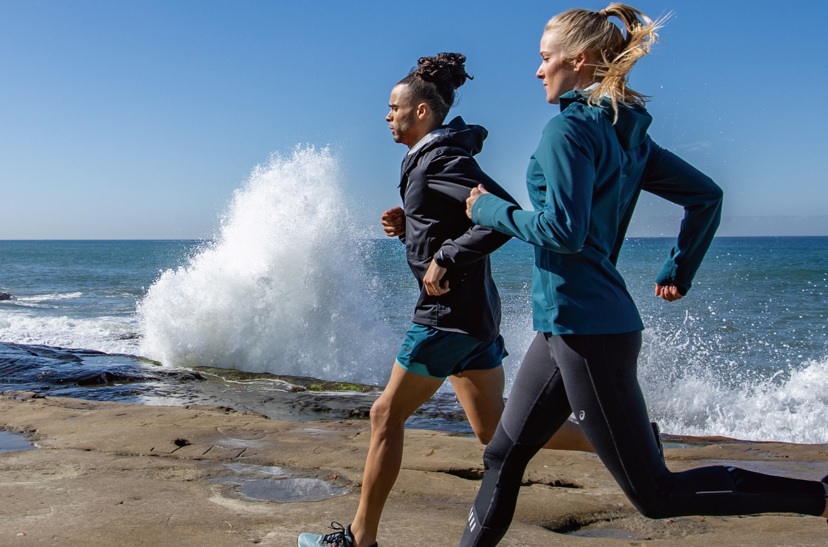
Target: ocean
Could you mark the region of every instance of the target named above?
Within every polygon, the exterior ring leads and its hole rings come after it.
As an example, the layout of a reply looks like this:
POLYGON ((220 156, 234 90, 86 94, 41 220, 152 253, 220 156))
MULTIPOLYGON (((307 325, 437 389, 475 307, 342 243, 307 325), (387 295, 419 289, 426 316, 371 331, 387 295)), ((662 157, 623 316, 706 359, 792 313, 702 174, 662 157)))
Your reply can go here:
MULTIPOLYGON (((292 389, 269 375, 383 385, 411 316, 417 289, 398 240, 372 239, 350 220, 338 179, 338 162, 327 153, 309 149, 257 168, 223 211, 215 237, 208 241, 0 241, 0 292, 13 296, 0 302, 0 390, 25 389, 49 394, 154 404, 191 402, 204 382, 193 382, 193 370, 225 370, 252 373, 211 384, 213 402, 245 392, 246 409, 266 408, 267 392, 292 389)), ((651 415, 666 433, 806 443, 828 443, 828 237, 734 238, 716 238, 687 298, 670 304, 653 297, 654 279, 673 242, 668 238, 629 238, 618 263, 646 323, 639 373, 651 415)), ((506 359, 507 394, 521 357, 532 338, 530 292, 532 253, 528 245, 512 240, 492 256, 494 273, 503 301, 503 333, 511 356, 506 359)), ((419 417, 412 426, 442 429, 463 428, 435 411, 419 417)), ((432 404, 439 409, 454 404, 448 383, 432 404)), ((348 392, 338 394, 347 406, 348 392)))

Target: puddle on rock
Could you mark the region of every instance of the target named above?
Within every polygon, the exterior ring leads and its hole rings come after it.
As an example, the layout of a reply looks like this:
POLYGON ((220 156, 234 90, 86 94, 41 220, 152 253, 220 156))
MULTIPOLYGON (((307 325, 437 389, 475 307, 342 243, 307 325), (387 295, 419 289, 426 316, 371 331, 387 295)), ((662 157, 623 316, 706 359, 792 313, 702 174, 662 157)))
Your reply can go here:
POLYGON ((347 489, 318 479, 300 478, 286 478, 288 479, 264 480, 260 479, 247 482, 240 486, 239 492, 246 497, 262 501, 290 502, 309 501, 321 501, 345 494, 347 489))
POLYGON ((628 540, 634 541, 644 539, 626 530, 614 528, 597 528, 595 529, 582 529, 572 532, 566 535, 588 538, 601 539, 628 540))
POLYGON ((643 541, 658 540, 666 540, 672 542, 678 542, 687 537, 708 533, 708 525, 703 517, 686 517, 667 519, 649 519, 638 514, 631 514, 623 517, 615 517, 582 524, 576 522, 569 525, 567 529, 555 530, 556 532, 571 536, 601 540, 610 540, 639 543, 643 541))
POLYGON ((0 431, 0 453, 29 450, 35 448, 35 447, 25 436, 7 431, 0 431))
POLYGON ((321 501, 346 494, 348 489, 320 479, 293 477, 290 472, 278 467, 231 463, 223 465, 231 474, 218 476, 209 480, 215 483, 234 485, 238 493, 246 498, 258 501, 291 502, 321 501))

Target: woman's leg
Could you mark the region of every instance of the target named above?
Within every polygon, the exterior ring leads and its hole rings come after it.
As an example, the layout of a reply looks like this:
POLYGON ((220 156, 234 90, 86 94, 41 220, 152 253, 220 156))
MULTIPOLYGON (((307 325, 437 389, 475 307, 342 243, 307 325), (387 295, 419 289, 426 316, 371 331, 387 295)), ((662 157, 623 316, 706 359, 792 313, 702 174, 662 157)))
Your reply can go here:
POLYGON ((485 473, 461 541, 461 546, 481 546, 496 545, 507 531, 512 518, 523 474, 529 461, 549 440, 567 419, 571 413, 564 386, 557 367, 550 354, 548 346, 542 335, 538 335, 528 349, 515 380, 501 420, 491 441, 484 452, 485 473))
POLYGON ((771 476, 731 467, 711 466, 672 474, 665 466, 653 437, 645 403, 636 374, 638 353, 640 346, 640 332, 617 335, 583 336, 550 336, 549 343, 553 357, 560 368, 568 397, 574 411, 597 453, 631 501, 645 516, 656 518, 686 515, 734 515, 770 512, 788 512, 821 515, 825 509, 824 488, 819 482, 771 476))
POLYGON ((388 383, 380 397, 376 400, 371 410, 371 438, 363 476, 359 506, 351 526, 351 531, 357 546, 372 545, 376 540, 380 518, 388 496, 398 476, 402 459, 404 439, 404 425, 407 418, 434 394, 444 381, 415 374, 407 371, 395 363, 388 383))

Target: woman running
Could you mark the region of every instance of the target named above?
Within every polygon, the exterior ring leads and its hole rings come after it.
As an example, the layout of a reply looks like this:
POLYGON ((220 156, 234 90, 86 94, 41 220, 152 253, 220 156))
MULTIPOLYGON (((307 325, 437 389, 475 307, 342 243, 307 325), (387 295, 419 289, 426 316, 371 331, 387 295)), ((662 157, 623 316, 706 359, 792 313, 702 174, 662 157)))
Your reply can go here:
POLYGON ((615 265, 636 203, 642 189, 682 206, 685 212, 676 243, 656 279, 655 295, 671 303, 685 296, 719 225, 723 192, 711 179, 656 143, 646 134, 652 118, 644 108, 645 97, 627 86, 628 73, 639 58, 647 54, 660 25, 630 6, 614 3, 599 12, 573 8, 548 21, 540 43, 541 64, 536 76, 543 81, 548 103, 559 104, 562 112, 548 123, 527 171, 527 184, 533 211, 527 211, 480 188, 471 191, 466 212, 473 222, 535 245, 533 316, 537 334, 522 363, 496 433, 484 452, 485 474, 460 544, 465 547, 496 545, 509 529, 526 464, 574 411, 590 443, 635 507, 647 517, 662 518, 686 515, 734 515, 773 512, 788 512, 827 516, 828 476, 820 482, 770 476, 732 467, 712 466, 675 473, 667 469, 655 443, 636 372, 643 322, 615 265), (623 31, 609 19, 614 17, 622 22, 623 31))

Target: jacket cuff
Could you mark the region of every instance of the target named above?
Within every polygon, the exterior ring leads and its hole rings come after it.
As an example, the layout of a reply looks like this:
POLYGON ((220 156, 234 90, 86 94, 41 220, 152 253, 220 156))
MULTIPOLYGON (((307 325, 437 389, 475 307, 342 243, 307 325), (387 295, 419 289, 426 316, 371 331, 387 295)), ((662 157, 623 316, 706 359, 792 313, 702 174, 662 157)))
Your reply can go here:
POLYGON ((482 226, 491 227, 495 210, 497 209, 497 201, 505 201, 492 194, 483 194, 476 200, 472 208, 472 222, 482 226))
POLYGON ((682 282, 677 279, 677 266, 673 260, 668 259, 663 266, 656 279, 656 283, 662 286, 671 285, 675 285, 682 296, 685 296, 691 287, 691 283, 686 283, 682 282))
POLYGON ((437 264, 439 266, 443 268, 449 268, 453 262, 445 256, 443 249, 439 249, 435 254, 433 259, 437 264))

